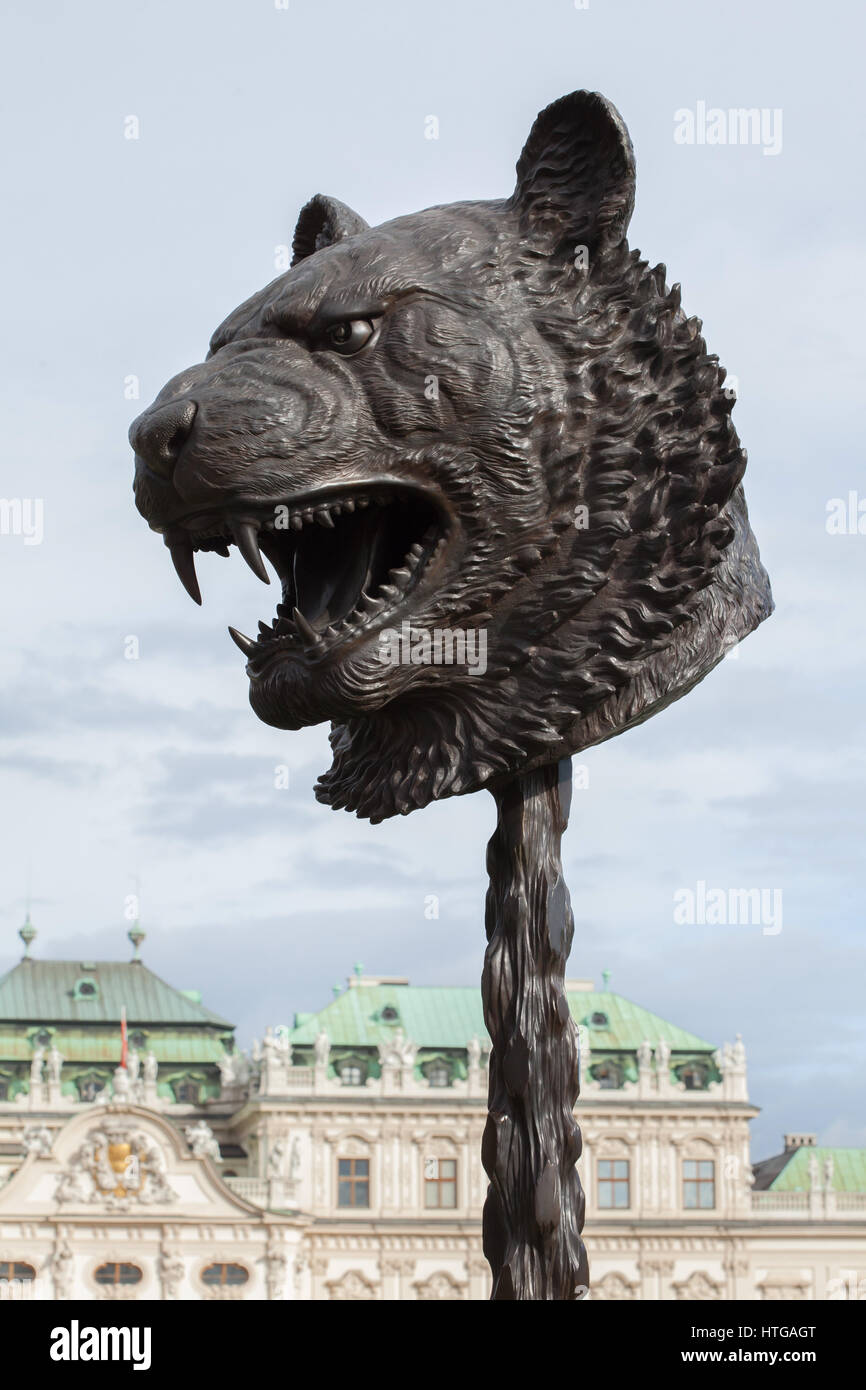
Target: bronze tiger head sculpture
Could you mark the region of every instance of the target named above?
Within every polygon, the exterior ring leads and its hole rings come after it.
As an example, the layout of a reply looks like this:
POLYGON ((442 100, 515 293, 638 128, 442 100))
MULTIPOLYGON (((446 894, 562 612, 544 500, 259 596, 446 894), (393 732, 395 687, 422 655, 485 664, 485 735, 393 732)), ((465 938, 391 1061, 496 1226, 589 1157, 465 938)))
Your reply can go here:
POLYGON ((540 113, 518 162, 516 188, 509 198, 438 206, 373 228, 335 199, 317 195, 302 209, 294 236, 292 268, 232 312, 213 335, 207 359, 174 377, 132 427, 137 508, 166 541, 185 587, 200 602, 193 554, 237 547, 261 579, 275 569, 282 593, 274 616, 253 639, 232 633, 247 658, 252 707, 265 722, 287 730, 331 720, 333 764, 315 788, 320 800, 376 820, 496 783, 621 733, 682 696, 773 609, 740 484, 746 460, 732 422, 733 392, 661 265, 651 269, 625 241, 636 186, 632 145, 619 113, 599 94, 576 92, 540 113))

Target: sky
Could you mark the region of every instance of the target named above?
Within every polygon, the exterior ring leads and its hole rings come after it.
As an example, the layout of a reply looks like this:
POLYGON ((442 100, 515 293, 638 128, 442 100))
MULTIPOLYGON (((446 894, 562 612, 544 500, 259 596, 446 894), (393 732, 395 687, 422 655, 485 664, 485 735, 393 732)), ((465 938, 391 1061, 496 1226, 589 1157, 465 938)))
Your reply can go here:
POLYGON ((130 895, 138 893, 146 963, 235 1022, 245 1045, 266 1026, 324 1006, 355 965, 429 985, 476 983, 483 958, 484 847, 494 825, 492 797, 480 792, 375 827, 317 804, 310 788, 329 760, 325 727, 287 735, 260 725, 249 710, 243 660, 225 632, 229 622, 249 632, 263 613, 259 584, 240 561, 199 558, 204 607, 196 609, 178 584, 166 550, 133 509, 127 426, 173 373, 203 357, 210 333, 232 307, 272 278, 301 206, 319 190, 352 205, 372 224, 434 204, 509 194, 517 157, 538 110, 579 87, 603 91, 622 111, 635 145, 639 183, 629 238, 652 264, 662 261, 739 389, 734 419, 750 457, 745 491, 778 608, 773 616, 689 696, 638 729, 584 754, 563 854, 577 926, 568 975, 596 980, 718 1045, 743 1034, 754 1101, 753 1158, 778 1151, 783 1130, 816 1130, 823 1144, 866 1145, 863 1085, 866 958, 862 932, 865 536, 856 529, 857 505, 866 496, 860 427, 864 298, 862 14, 853 4, 731 1, 720 9, 686 0, 548 0, 345 1, 341 0, 97 0, 39 6, 11 0, 4 6, 1 93, 4 160, 1 496, 33 507, 0 535, 3 618, 0 691, 0 971, 15 964, 27 901, 38 932, 34 955, 127 959, 130 895), (781 929, 676 922, 675 894, 706 887, 781 892, 781 929), (765 111, 769 138, 754 144, 683 143, 685 116, 743 107, 765 111), (827 530, 835 501, 853 495, 854 526, 827 530), (424 917, 429 895, 439 898, 439 919, 424 917))

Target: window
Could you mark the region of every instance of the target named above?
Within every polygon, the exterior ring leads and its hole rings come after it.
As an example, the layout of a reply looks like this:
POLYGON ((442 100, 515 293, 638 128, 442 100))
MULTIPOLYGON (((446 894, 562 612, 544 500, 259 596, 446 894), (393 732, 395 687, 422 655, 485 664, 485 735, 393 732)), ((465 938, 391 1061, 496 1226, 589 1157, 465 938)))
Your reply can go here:
POLYGON ((18 1262, 0 1261, 0 1281, 9 1281, 13 1280, 24 1281, 34 1281, 36 1276, 35 1268, 26 1263, 18 1262))
POLYGON ((102 1285, 134 1285, 139 1283, 143 1277, 141 1269, 133 1264, 110 1262, 97 1267, 94 1277, 96 1283, 102 1285))
POLYGON ((628 1160, 600 1159, 598 1163, 598 1208, 611 1209, 622 1209, 630 1207, 630 1165, 628 1160))
POLYGON ((9 1083, 4 1079, 0 1079, 0 1101, 4 1101, 8 1099, 9 1089, 9 1083))
POLYGON ((338 1206, 342 1208, 369 1208, 369 1160, 356 1158, 340 1158, 338 1162, 338 1206))
POLYGON ((602 1062, 591 1069, 593 1078, 599 1083, 602 1089, 619 1089, 622 1085, 622 1074, 620 1069, 614 1062, 602 1062))
POLYGON ((190 1080, 184 1080, 174 1085, 173 1090, 175 1098, 178 1103, 198 1104, 200 1097, 200 1087, 198 1083, 190 1080))
POLYGON ((95 1075, 89 1075, 77 1078, 76 1085, 80 1099, 86 1103, 93 1103, 105 1088, 105 1080, 95 1075))
POLYGON ((424 1167, 424 1204, 426 1209, 454 1209, 457 1204, 457 1164, 455 1159, 427 1158, 424 1167))
POLYGON ((204 1284, 210 1286, 238 1286, 247 1283, 249 1279, 249 1271, 244 1267, 235 1263, 213 1263, 205 1268, 201 1275, 201 1279, 204 1284))
POLYGON ((365 1079, 365 1074, 362 1066, 355 1063, 345 1063, 339 1069, 339 1075, 342 1084, 346 1086, 363 1086, 365 1079))
POLYGON ((94 980, 82 979, 77 982, 74 989, 74 997, 81 999, 94 999, 98 994, 98 987, 94 980))
POLYGON ((40 1029, 35 1035, 33 1040, 35 1044, 44 1048, 49 1047, 52 1041, 52 1033, 46 1029, 40 1029))
POLYGON ((142 1030, 135 1030, 130 1036, 129 1041, 131 1046, 137 1050, 141 1050, 147 1045, 147 1036, 142 1030))
POLYGON ((715 1205, 715 1195, 714 1160, 683 1160, 683 1201, 685 1209, 713 1209, 715 1205))
POLYGON ((690 1064, 680 1070, 679 1075, 687 1090, 698 1090, 705 1089, 707 1084, 707 1069, 699 1064, 690 1064))
POLYGON ((601 1028, 607 1028, 609 1024, 609 1020, 607 1014, 601 1011, 596 1011, 590 1017, 590 1022, 591 1026, 601 1028))
POLYGON ((431 1087, 446 1087, 450 1086, 451 1076, 450 1068, 444 1063, 436 1063, 427 1068, 426 1073, 428 1082, 431 1087))
POLYGON ((381 1012, 381 1020, 389 1023, 397 1021, 398 1017, 399 1017, 397 1009, 391 1005, 386 1005, 381 1012))

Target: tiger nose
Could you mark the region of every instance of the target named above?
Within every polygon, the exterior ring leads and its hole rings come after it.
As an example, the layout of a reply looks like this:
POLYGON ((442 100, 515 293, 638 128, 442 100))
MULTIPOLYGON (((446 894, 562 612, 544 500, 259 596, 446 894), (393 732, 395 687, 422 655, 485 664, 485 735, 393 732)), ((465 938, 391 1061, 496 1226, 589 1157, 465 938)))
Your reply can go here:
POLYGON ((197 404, 193 401, 187 400, 147 410, 134 421, 129 430, 129 441, 136 454, 145 462, 149 469, 165 478, 170 478, 182 450, 189 437, 197 411, 197 404))

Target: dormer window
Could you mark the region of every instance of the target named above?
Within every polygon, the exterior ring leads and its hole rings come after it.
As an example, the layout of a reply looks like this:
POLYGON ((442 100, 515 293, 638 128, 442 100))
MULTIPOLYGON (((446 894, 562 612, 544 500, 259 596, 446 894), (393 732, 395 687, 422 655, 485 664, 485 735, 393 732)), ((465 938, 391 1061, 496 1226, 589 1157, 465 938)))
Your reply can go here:
POLYGON ((591 1014, 589 1022, 592 1027, 601 1028, 608 1028, 609 1024, 609 1019, 607 1014, 602 1011, 597 1011, 591 1014))
POLYGON ((706 1090, 708 1074, 706 1067, 696 1063, 692 1063, 682 1068, 679 1073, 680 1079, 684 1084, 686 1090, 706 1090))
POLYGON ((94 979, 87 977, 82 977, 76 982, 73 992, 73 998, 77 1000, 82 1000, 91 1001, 97 998, 99 993, 98 984, 94 979))
POLYGON ((339 1068, 338 1072, 342 1086, 363 1086, 365 1081, 365 1075, 363 1067, 357 1063, 344 1063, 339 1068))
POLYGON ((426 1069, 426 1076, 430 1087, 445 1088, 450 1085, 451 1077, 451 1072, 449 1067, 443 1062, 435 1062, 426 1069))
POLYGON ((399 1017, 398 1011, 393 1005, 386 1005, 381 1011, 380 1017, 383 1022, 389 1023, 393 1023, 397 1021, 399 1017))
POLYGON ((622 1069, 615 1063, 610 1061, 604 1061, 592 1067, 591 1072, 593 1079, 597 1081, 602 1089, 619 1089, 623 1083, 622 1069))

